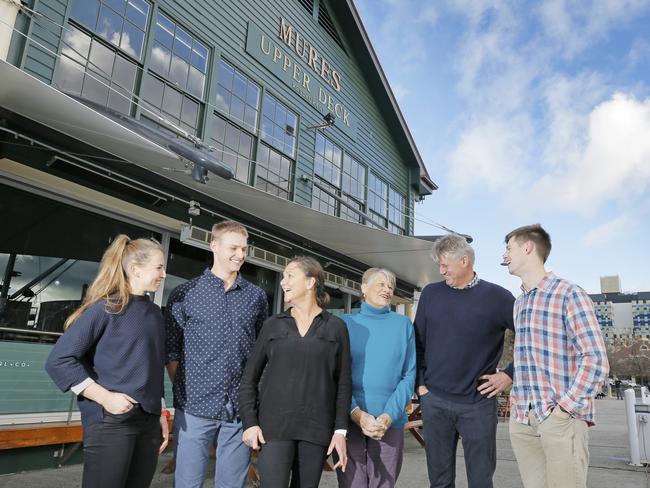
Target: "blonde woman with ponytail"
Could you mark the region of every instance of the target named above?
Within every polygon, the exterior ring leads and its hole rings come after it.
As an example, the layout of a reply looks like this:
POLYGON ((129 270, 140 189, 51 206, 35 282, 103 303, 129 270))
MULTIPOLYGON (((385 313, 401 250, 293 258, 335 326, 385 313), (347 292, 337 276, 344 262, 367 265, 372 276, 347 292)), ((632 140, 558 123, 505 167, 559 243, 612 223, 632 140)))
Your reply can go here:
POLYGON ((347 460, 346 437, 351 399, 350 354, 348 332, 344 322, 324 309, 330 299, 325 289, 325 276, 321 265, 314 258, 301 256, 291 260, 284 270, 281 283, 285 302, 291 306, 286 312, 270 317, 264 324, 254 350, 247 363, 240 388, 240 413, 244 429, 243 442, 255 450, 259 450, 258 465, 262 488, 286 488, 292 476, 292 488, 317 488, 326 457, 334 452, 337 461, 334 467, 345 471, 347 460), (262 385, 258 395, 258 387, 263 373, 262 385))
POLYGON ((165 325, 159 307, 151 302, 146 293, 156 292, 165 276, 164 256, 160 244, 152 239, 130 239, 125 235, 118 235, 107 249, 102 258, 97 276, 89 288, 81 306, 65 322, 66 331, 55 345, 46 363, 46 370, 57 386, 64 392, 70 390, 77 395, 84 433, 84 457, 83 488, 147 488, 151 483, 159 454, 166 447, 168 440, 166 411, 162 410, 165 325))

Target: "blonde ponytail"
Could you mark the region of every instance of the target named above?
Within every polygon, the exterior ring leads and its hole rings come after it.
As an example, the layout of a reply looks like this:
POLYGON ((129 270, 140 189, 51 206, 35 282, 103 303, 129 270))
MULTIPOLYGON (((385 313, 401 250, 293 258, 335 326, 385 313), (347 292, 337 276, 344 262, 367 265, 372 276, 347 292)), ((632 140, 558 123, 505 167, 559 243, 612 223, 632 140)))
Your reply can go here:
POLYGON ((143 238, 132 240, 126 235, 120 234, 113 241, 103 254, 97 275, 88 289, 82 304, 78 309, 69 316, 64 325, 64 329, 70 327, 79 317, 83 312, 98 301, 106 300, 106 313, 121 313, 128 305, 131 291, 126 270, 131 262, 141 265, 145 264, 151 257, 153 251, 162 251, 162 247, 156 240, 143 238))

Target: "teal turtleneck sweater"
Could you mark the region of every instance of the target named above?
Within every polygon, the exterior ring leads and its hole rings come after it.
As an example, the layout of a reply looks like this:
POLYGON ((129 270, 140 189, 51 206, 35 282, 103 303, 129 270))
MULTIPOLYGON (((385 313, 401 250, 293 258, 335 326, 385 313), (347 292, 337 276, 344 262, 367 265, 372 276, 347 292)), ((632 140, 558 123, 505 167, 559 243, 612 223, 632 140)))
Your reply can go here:
POLYGON ((392 418, 392 427, 402 427, 407 421, 405 409, 413 393, 416 374, 416 363, 414 329, 410 320, 406 316, 390 311, 389 307, 377 308, 362 302, 360 313, 354 314, 347 314, 342 317, 348 326, 352 361, 352 401, 351 410, 358 407, 374 416, 386 413, 392 418))

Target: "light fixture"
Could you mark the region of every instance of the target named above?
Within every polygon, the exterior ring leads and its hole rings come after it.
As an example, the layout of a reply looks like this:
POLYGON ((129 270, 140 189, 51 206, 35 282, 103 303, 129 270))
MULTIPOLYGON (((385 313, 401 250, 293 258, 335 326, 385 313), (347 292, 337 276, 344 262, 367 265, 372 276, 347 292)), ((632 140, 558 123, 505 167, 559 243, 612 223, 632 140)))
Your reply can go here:
POLYGON ((307 129, 316 129, 323 128, 331 126, 335 124, 336 119, 335 115, 330 112, 329 112, 323 116, 324 123, 318 124, 310 127, 307 129))

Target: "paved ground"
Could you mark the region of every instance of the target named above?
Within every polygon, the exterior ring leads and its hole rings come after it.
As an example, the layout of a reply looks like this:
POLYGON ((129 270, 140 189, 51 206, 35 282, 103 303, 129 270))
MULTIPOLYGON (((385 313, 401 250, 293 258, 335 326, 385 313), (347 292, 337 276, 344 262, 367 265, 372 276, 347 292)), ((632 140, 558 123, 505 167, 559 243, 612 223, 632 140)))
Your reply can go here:
MULTIPOLYGON (((614 400, 600 400, 596 402, 598 425, 590 430, 590 447, 591 457, 588 488, 650 488, 650 476, 645 468, 628 467, 629 455, 627 444, 627 432, 623 402, 614 400)), ((0 488, 64 488, 80 486, 81 466, 71 466, 59 469, 0 476, 0 488)), ((497 436, 498 460, 494 483, 495 488, 523 488, 508 437, 507 424, 503 423, 499 425, 497 436)), ((397 486, 401 488, 428 487, 424 451, 409 434, 407 436, 403 471, 397 486)), ((467 488, 462 449, 458 449, 457 488, 467 488)), ((158 472, 151 488, 172 487, 172 476, 158 472)), ((336 488, 336 477, 331 473, 324 473, 320 488, 336 488)), ((161 458, 161 468, 170 457, 166 455, 161 458)), ((207 480, 204 487, 213 487, 213 480, 207 480)))

